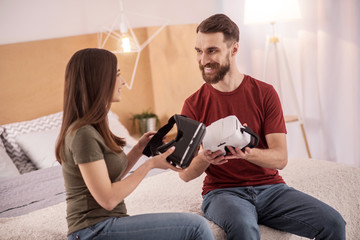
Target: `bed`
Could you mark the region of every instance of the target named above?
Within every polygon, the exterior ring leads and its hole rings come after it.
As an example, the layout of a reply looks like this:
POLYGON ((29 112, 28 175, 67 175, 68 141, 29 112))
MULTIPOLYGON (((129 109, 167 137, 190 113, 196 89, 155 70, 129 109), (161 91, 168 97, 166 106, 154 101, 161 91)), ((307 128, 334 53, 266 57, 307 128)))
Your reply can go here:
MULTIPOLYGON (((54 147, 60 124, 62 113, 58 112, 29 121, 0 125, 0 229, 1 239, 66 239, 67 226, 65 216, 66 203, 61 168, 54 159, 54 147)), ((289 185, 316 197, 329 204, 339 211, 347 222, 346 230, 348 239, 359 239, 360 231, 358 227, 360 223, 360 169, 345 165, 322 160, 289 158, 288 166, 280 173, 289 185)), ((181 181, 176 173, 171 171, 151 171, 135 191, 125 200, 130 215, 155 212, 190 212, 202 215, 201 208, 201 189, 204 175, 188 183, 181 181)), ((109 126, 114 133, 127 139, 126 152, 137 142, 129 134, 127 130, 120 122, 116 114, 109 112, 109 126)), ((303 238, 261 226, 261 239, 294 240, 303 238)), ((227 239, 224 231, 213 223, 209 222, 216 239, 227 239)), ((142 157, 140 162, 146 161, 146 157, 142 157)))

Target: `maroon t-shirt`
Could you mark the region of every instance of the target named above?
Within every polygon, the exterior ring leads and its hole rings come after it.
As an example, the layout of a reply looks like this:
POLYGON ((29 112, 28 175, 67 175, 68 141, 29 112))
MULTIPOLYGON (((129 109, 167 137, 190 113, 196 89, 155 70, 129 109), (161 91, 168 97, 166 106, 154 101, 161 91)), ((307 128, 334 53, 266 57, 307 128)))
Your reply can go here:
MULTIPOLYGON (((265 135, 272 133, 286 133, 286 128, 280 101, 275 89, 270 85, 245 75, 243 81, 237 89, 231 92, 221 92, 206 83, 196 92, 186 99, 182 110, 182 114, 203 123, 207 126, 219 119, 231 115, 235 115, 243 125, 245 122, 260 138, 258 148, 268 148, 265 135)), ((251 163, 243 159, 231 159, 227 163, 220 165, 211 165, 207 168, 203 188, 203 195, 212 190, 220 188, 227 188, 245 186, 256 186, 280 183, 284 183, 284 181, 276 169, 264 168, 251 163)))

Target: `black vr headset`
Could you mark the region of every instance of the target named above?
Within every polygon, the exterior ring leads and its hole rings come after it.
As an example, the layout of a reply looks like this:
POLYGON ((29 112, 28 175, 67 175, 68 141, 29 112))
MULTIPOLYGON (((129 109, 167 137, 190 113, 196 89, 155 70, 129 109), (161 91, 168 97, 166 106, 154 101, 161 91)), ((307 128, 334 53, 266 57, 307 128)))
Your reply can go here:
POLYGON ((200 122, 191 119, 185 116, 174 114, 168 121, 168 123, 158 130, 158 131, 152 138, 147 145, 143 151, 143 154, 149 157, 157 155, 164 152, 170 148, 170 147, 175 146, 175 151, 171 155, 167 157, 167 161, 173 165, 178 166, 182 168, 187 168, 190 164, 193 158, 195 153, 200 145, 205 134, 206 128, 204 124, 200 122), (176 122, 177 128, 177 135, 175 139, 163 145, 163 138, 172 128, 176 122))

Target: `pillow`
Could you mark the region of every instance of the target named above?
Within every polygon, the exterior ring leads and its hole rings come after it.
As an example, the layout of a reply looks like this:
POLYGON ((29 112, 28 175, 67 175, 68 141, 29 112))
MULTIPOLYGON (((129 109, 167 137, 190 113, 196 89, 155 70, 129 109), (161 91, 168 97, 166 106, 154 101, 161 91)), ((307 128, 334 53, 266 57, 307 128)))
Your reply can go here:
POLYGON ((125 153, 129 153, 128 152, 137 142, 137 140, 131 136, 125 126, 118 120, 118 116, 114 113, 110 111, 108 115, 109 127, 112 133, 119 137, 124 138, 125 138, 126 142, 126 146, 124 148, 125 153))
POLYGON ((60 129, 61 128, 57 128, 52 130, 40 132, 33 132, 22 135, 16 136, 16 141, 23 151, 30 159, 35 165, 38 169, 42 169, 51 167, 59 165, 56 159, 55 154, 55 149, 56 141, 59 135, 60 129))
MULTIPOLYGON (((58 137, 60 129, 61 120, 58 127, 51 130, 43 130, 35 132, 35 131, 23 134, 19 134, 15 136, 16 143, 21 149, 27 158, 29 158, 36 168, 41 169, 50 167, 55 166, 59 164, 56 160, 55 153, 55 147, 56 141, 58 137)), ((123 152, 128 153, 130 150, 137 142, 133 137, 131 137, 128 131, 120 122, 117 115, 110 111, 108 115, 109 127, 110 129, 115 135, 126 139, 126 145, 123 152)))
MULTIPOLYGON (((13 177, 20 175, 19 171, 18 170, 10 158, 7 154, 3 144, 1 140, 0 141, 0 181, 13 177)), ((4 131, 2 130, 4 129, 0 128, 0 134, 4 131)))
POLYGON ((28 121, 25 121, 7 124, 1 126, 4 130, 0 136, 4 144, 6 150, 8 154, 21 174, 35 170, 36 170, 36 166, 32 163, 25 153, 18 144, 15 139, 17 135, 23 135, 30 132, 41 132, 61 127, 62 117, 62 112, 57 113, 48 115, 28 121))

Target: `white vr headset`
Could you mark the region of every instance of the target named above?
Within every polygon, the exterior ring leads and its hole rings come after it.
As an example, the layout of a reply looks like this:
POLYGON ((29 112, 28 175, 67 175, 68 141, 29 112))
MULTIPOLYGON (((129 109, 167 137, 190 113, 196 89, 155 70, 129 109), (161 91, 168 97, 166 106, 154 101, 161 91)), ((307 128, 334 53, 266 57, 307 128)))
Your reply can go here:
POLYGON ((253 148, 257 146, 259 142, 259 138, 251 129, 247 127, 242 125, 236 116, 230 114, 230 116, 220 119, 214 122, 206 128, 206 132, 202 144, 204 149, 213 151, 221 150, 224 155, 229 151, 225 146, 239 147, 240 149, 244 151, 245 147, 253 148))

